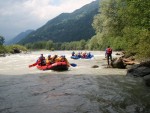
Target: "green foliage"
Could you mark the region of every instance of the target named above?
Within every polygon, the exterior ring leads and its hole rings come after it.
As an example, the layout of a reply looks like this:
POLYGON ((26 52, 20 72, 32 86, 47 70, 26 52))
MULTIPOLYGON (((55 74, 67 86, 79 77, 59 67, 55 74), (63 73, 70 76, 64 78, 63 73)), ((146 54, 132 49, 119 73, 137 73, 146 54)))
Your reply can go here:
POLYGON ((6 51, 5 46, 1 45, 0 46, 0 54, 6 53, 6 51))
POLYGON ((13 47, 11 46, 5 46, 5 52, 8 53, 14 53, 13 47))
POLYGON ((124 37, 117 36, 119 37, 111 37, 111 41, 109 42, 113 42, 110 44, 114 44, 110 46, 112 46, 114 50, 121 51, 126 49, 127 45, 127 44, 123 38, 124 37))
POLYGON ((23 51, 27 51, 27 48, 21 45, 14 45, 6 46, 0 45, 0 54, 3 53, 14 53, 14 49, 17 49, 23 51))
POLYGON ((85 49, 86 41, 82 39, 81 41, 80 39, 78 46, 78 50, 84 50, 85 49))
POLYGON ((124 25, 123 24, 121 20, 121 18, 119 14, 118 16, 119 6, 120 8, 119 1, 117 0, 102 0, 100 6, 100 14, 96 15, 94 19, 93 24, 92 24, 97 33, 100 32, 98 33, 103 33, 103 35, 110 36, 115 36, 122 35, 121 30, 122 30, 124 25))
MULTIPOLYGON (((35 50, 43 49, 46 48, 46 46, 44 46, 48 43, 45 41, 38 41, 38 42, 31 44, 33 43, 29 43, 25 45, 28 49, 32 49, 31 48, 35 50)), ((49 47, 47 47, 47 48, 48 48, 49 47)))
POLYGON ((89 41, 88 46, 90 50, 96 50, 97 49, 99 45, 98 42, 97 37, 94 37, 89 41))
POLYGON ((123 10, 122 12, 125 23, 126 21, 126 26, 138 27, 148 29, 150 24, 149 18, 150 10, 150 4, 149 0, 126 0, 126 10, 123 10))
POLYGON ((26 45, 25 43, 25 47, 28 49, 31 49, 32 47, 32 43, 28 43, 26 45))
POLYGON ((44 41, 40 42, 32 43, 25 44, 25 47, 32 50, 38 50, 42 49, 51 50, 81 50, 88 49, 86 44, 88 43, 84 40, 76 41, 69 42, 59 43, 52 43, 54 42, 50 40, 48 41, 44 41))
POLYGON ((14 45, 6 46, 3 45, 4 41, 4 37, 0 36, 0 54, 3 53, 14 53, 14 49, 17 49, 23 51, 27 51, 27 48, 21 45, 16 45, 18 44, 14 45))
POLYGON ((9 47, 13 49, 14 48, 16 48, 23 51, 27 51, 27 48, 21 45, 16 44, 14 45, 10 45, 9 47))
POLYGON ((6 52, 9 53, 14 53, 14 49, 17 49, 23 51, 27 51, 27 48, 21 45, 16 45, 18 44, 15 45, 5 46, 6 52))
POLYGON ((145 48, 149 48, 150 39, 149 28, 150 23, 149 19, 150 9, 150 4, 149 0, 101 0, 100 5, 99 14, 97 14, 94 18, 93 24, 92 25, 96 32, 96 35, 92 37, 88 44, 90 49, 96 48, 104 50, 102 49, 106 48, 109 44, 113 49, 114 50, 125 50, 130 54, 137 54, 135 55, 139 58, 144 59, 150 58, 150 50, 145 48))
POLYGON ((127 50, 129 52, 133 53, 134 51, 136 54, 138 49, 137 46, 139 43, 139 39, 138 41, 139 37, 140 29, 133 27, 135 28, 131 27, 125 27, 124 30, 124 37, 123 37, 126 43, 126 47, 125 50, 127 50))
POLYGON ((53 46, 53 41, 50 40, 46 42, 45 50, 46 49, 47 50, 51 50, 53 46))
POLYGON ((3 45, 4 44, 4 40, 5 40, 3 36, 0 36, 0 45, 3 45))
POLYGON ((3 47, 4 40, 5 40, 3 36, 0 36, 0 54, 3 53, 5 53, 6 50, 4 46, 3 47))
POLYGON ((150 31, 148 30, 141 30, 139 34, 139 38, 140 36, 139 40, 140 38, 139 43, 137 46, 138 49, 137 54, 138 52, 137 57, 142 60, 146 59, 146 60, 150 58, 150 49, 149 51, 150 45, 150 31))

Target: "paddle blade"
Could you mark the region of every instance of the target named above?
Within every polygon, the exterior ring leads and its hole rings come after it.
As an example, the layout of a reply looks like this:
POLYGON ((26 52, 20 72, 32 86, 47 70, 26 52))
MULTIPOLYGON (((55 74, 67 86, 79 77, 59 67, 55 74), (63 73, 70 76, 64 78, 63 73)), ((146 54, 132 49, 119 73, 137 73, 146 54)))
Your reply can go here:
POLYGON ((76 67, 78 65, 74 63, 69 64, 73 67, 76 67))
POLYGON ((28 66, 30 68, 37 65, 37 62, 28 66))
POLYGON ((30 68, 33 66, 31 65, 27 66, 30 68))

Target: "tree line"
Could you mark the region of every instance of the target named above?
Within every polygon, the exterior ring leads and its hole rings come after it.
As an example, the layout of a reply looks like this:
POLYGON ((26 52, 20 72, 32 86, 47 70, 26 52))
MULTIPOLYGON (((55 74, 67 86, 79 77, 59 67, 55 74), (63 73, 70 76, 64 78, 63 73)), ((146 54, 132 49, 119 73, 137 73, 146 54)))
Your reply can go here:
POLYGON ((83 50, 88 49, 87 41, 83 40, 77 41, 68 42, 60 43, 57 42, 55 43, 51 40, 47 41, 41 41, 33 43, 28 43, 24 45, 27 49, 38 50, 42 49, 51 50, 83 50))

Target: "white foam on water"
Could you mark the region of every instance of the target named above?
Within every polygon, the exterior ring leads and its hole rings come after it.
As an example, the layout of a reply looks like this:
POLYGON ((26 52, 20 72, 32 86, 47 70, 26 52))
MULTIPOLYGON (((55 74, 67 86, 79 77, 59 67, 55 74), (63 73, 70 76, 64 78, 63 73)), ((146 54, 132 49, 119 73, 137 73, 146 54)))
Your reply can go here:
MULTIPOLYGON (((105 52, 103 51, 89 51, 95 56, 91 59, 82 59, 74 60, 76 59, 71 59, 71 55, 72 51, 40 51, 35 51, 37 52, 32 52, 28 54, 16 54, 4 57, 0 57, 0 63, 1 65, 0 70, 0 74, 21 74, 38 73, 42 72, 47 73, 53 72, 51 71, 42 71, 37 69, 36 66, 31 68, 27 67, 31 64, 35 63, 41 54, 43 54, 47 59, 47 57, 50 53, 51 56, 55 55, 55 54, 59 56, 64 55, 65 55, 69 62, 77 64, 77 66, 75 67, 70 67, 70 70, 73 70, 78 71, 78 69, 84 69, 86 74, 87 69, 89 68, 97 62, 95 61, 100 61, 100 59, 104 58, 105 54, 105 52)), ((100 67, 96 69, 101 69, 101 67, 100 67)))

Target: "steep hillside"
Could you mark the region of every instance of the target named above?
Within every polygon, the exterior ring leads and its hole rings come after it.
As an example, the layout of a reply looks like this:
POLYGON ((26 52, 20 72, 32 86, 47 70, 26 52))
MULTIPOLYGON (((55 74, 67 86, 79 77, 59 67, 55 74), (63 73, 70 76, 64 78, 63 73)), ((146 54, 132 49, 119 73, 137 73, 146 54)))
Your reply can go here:
POLYGON ((19 41, 23 39, 32 32, 35 30, 28 30, 24 32, 22 32, 12 39, 9 41, 5 43, 8 45, 15 44, 19 42, 19 41))
POLYGON ((52 40, 55 42, 64 42, 77 41, 83 39, 87 40, 88 39, 95 34, 94 30, 91 25, 93 21, 93 17, 98 13, 98 9, 99 5, 98 0, 93 2, 89 4, 88 4, 77 10, 72 13, 63 13, 53 19, 49 21, 43 26, 30 34, 25 38, 20 41, 19 43, 25 44, 26 43, 40 41, 52 40))

